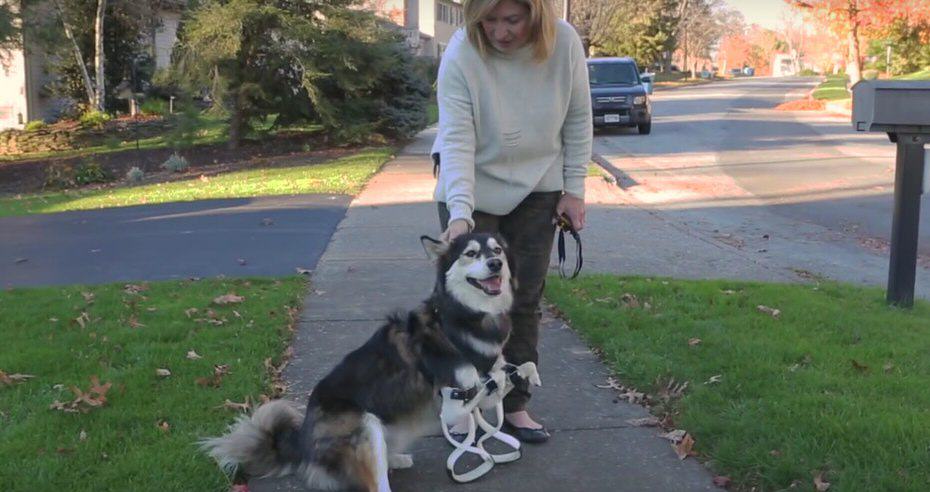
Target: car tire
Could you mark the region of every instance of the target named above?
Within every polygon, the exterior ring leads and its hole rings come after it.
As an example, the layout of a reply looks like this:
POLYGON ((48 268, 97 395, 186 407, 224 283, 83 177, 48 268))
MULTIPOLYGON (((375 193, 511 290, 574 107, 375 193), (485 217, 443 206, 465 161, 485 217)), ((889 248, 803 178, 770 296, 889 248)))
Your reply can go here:
POLYGON ((651 133, 651 122, 647 123, 641 124, 638 125, 638 131, 640 135, 647 135, 651 133))

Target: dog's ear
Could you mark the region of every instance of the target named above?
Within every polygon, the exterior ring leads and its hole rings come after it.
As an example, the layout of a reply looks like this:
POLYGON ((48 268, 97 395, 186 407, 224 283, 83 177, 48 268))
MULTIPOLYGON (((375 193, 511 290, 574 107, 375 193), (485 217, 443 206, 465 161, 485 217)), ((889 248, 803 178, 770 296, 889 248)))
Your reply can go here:
POLYGON ((420 239, 423 246, 430 260, 435 261, 446 253, 449 248, 449 243, 434 239, 423 234, 420 239))

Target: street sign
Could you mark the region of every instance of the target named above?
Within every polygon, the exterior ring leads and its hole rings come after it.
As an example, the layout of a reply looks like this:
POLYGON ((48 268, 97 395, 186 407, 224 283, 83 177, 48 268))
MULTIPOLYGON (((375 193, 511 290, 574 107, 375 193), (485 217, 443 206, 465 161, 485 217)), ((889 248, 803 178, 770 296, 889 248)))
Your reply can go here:
POLYGON ((913 306, 921 194, 928 188, 925 162, 928 158, 923 145, 930 141, 930 81, 867 81, 863 80, 853 85, 853 101, 852 124, 856 131, 885 132, 897 146, 895 178, 894 203, 887 296, 887 303, 905 307, 913 306))

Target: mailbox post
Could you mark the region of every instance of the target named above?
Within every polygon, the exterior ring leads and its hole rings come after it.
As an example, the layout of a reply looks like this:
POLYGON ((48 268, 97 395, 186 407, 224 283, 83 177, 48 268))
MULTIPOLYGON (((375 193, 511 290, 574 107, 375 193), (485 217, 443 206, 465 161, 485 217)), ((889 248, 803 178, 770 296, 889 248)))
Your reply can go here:
POLYGON ((853 86, 853 106, 852 123, 856 131, 885 132, 897 146, 895 177, 894 202, 887 295, 887 303, 903 307, 913 306, 915 281, 921 194, 925 191, 924 186, 926 159, 923 145, 930 142, 930 81, 861 81, 853 86))

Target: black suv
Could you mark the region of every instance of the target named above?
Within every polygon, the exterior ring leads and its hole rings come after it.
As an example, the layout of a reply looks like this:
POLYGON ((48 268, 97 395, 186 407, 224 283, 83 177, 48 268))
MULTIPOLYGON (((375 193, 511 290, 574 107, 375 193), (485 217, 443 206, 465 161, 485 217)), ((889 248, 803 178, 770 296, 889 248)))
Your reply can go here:
POLYGON ((649 134, 651 130, 651 104, 648 97, 652 92, 652 81, 650 75, 641 75, 634 60, 627 57, 618 58, 592 58, 587 61, 592 100, 593 118, 594 126, 637 126, 640 134, 649 134))

